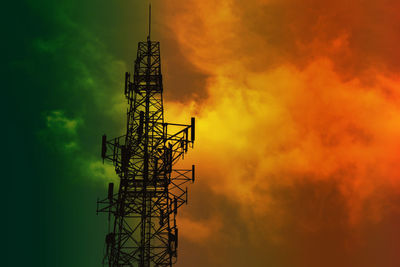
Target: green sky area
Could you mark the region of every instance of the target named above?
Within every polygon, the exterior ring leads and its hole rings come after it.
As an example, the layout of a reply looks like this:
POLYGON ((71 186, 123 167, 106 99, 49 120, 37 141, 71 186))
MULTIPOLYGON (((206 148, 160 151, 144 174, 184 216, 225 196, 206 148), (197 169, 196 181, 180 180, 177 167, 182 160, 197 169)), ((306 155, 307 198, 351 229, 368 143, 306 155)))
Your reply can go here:
POLYGON ((96 216, 96 199, 106 195, 106 185, 109 181, 110 167, 102 167, 100 156, 101 135, 106 132, 110 137, 123 134, 126 106, 122 95, 124 72, 132 67, 131 63, 135 57, 137 42, 146 39, 147 1, 64 0, 58 1, 8 1, 2 19, 3 34, 2 45, 3 56, 2 75, 6 84, 2 86, 3 98, 2 113, 4 117, 2 134, 6 149, 3 153, 3 176, 6 205, 3 217, 6 221, 5 253, 7 266, 100 266, 103 254, 106 216, 96 216))

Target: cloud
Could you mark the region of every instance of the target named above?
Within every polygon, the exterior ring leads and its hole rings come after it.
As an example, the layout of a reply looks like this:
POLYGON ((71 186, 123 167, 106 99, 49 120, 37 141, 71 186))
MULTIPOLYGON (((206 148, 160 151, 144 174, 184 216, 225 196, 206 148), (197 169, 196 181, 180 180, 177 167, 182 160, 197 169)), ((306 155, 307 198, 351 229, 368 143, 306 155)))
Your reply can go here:
POLYGON ((42 111, 42 124, 38 136, 45 146, 60 157, 78 173, 74 177, 84 178, 86 182, 103 186, 103 183, 118 181, 111 164, 102 165, 99 151, 101 144, 101 135, 106 133, 110 136, 118 136, 124 133, 127 103, 123 94, 124 72, 128 70, 126 64, 112 53, 104 40, 100 39, 93 29, 89 29, 88 25, 80 23, 77 18, 57 9, 56 13, 63 13, 58 16, 54 17, 60 30, 47 36, 35 36, 30 46, 37 60, 20 62, 25 68, 30 70, 30 75, 35 76, 35 70, 39 68, 41 73, 49 73, 49 79, 42 79, 39 86, 47 89, 46 93, 39 92, 34 95, 44 94, 38 100, 46 99, 39 106, 42 111))
POLYGON ((104 164, 99 160, 94 159, 94 160, 85 161, 81 160, 86 164, 83 164, 83 168, 82 172, 87 174, 87 175, 97 183, 100 182, 104 182, 104 184, 108 184, 108 183, 112 182, 115 184, 119 184, 119 178, 116 173, 115 170, 114 166, 111 164, 104 164))
POLYGON ((294 0, 276 1, 252 1, 244 3, 240 1, 211 1, 187 1, 180 3, 172 1, 164 4, 166 11, 163 15, 177 41, 179 50, 196 68, 209 75, 228 65, 243 64, 247 71, 255 72, 267 70, 289 62, 302 69, 319 57, 326 57, 332 61, 334 69, 341 79, 347 80, 358 76, 364 82, 374 82, 374 78, 368 71, 376 68, 388 74, 396 74, 399 70, 399 61, 400 55, 395 48, 400 39, 396 26, 399 22, 400 18, 395 11, 398 7, 397 1, 374 1, 366 3, 362 1, 338 1, 327 3, 315 0, 303 1, 294 0))
POLYGON ((67 132, 68 134, 75 135, 77 134, 77 131, 78 125, 82 123, 82 119, 79 118, 75 119, 70 119, 66 117, 65 116, 64 111, 56 110, 54 111, 50 111, 46 116, 46 124, 48 128, 53 130, 56 131, 67 132))
POLYGON ((44 114, 44 121, 45 119, 46 128, 42 129, 38 132, 39 137, 49 146, 56 151, 67 152, 71 152, 79 150, 78 132, 78 128, 83 124, 83 119, 78 117, 76 118, 68 118, 63 110, 54 110, 48 112, 44 114))
POLYGON ((47 68, 51 65, 61 65, 60 70, 54 71, 52 78, 56 78, 56 82, 51 85, 57 93, 57 98, 63 98, 65 102, 57 102, 63 110, 77 109, 81 113, 88 114, 92 112, 87 107, 93 107, 104 116, 116 120, 125 109, 125 99, 123 93, 124 73, 128 70, 126 64, 121 60, 117 58, 109 51, 104 42, 86 28, 81 26, 64 14, 58 19, 64 31, 49 37, 39 37, 33 40, 32 45, 33 50, 40 56, 38 62, 47 62, 43 67, 44 71, 53 72, 47 68), (77 103, 77 99, 84 100, 87 105, 83 105, 83 101, 77 103))
POLYGON ((181 217, 179 220, 181 225, 180 229, 180 233, 181 233, 180 237, 188 240, 195 243, 203 243, 213 238, 220 229, 222 225, 215 217, 213 220, 199 221, 184 217, 181 217))
POLYGON ((211 214, 196 219, 219 219, 225 229, 242 242, 235 243, 220 231, 202 243, 187 245, 211 258, 198 263, 209 266, 264 266, 268 264, 275 266, 376 266, 376 259, 390 258, 382 266, 395 266, 396 256, 382 239, 378 243, 388 251, 368 250, 374 247, 372 229, 386 237, 384 225, 396 222, 399 214, 396 207, 400 188, 400 173, 398 169, 400 141, 400 118, 398 64, 393 60, 400 56, 393 49, 399 36, 394 28, 400 18, 391 11, 399 5, 392 1, 361 3, 306 1, 211 1, 164 2, 165 18, 183 54, 199 70, 207 75, 203 90, 207 92, 207 98, 184 103, 171 101, 166 104, 166 117, 183 122, 191 115, 197 116, 197 142, 189 160, 197 163, 198 181, 202 181, 201 189, 192 188, 195 203, 203 201, 202 205, 194 204, 191 220, 195 220, 195 213, 204 212, 204 206, 213 206, 211 214), (233 213, 236 219, 234 225, 230 219, 233 213), (212 253, 209 247, 217 249, 219 253, 212 253))

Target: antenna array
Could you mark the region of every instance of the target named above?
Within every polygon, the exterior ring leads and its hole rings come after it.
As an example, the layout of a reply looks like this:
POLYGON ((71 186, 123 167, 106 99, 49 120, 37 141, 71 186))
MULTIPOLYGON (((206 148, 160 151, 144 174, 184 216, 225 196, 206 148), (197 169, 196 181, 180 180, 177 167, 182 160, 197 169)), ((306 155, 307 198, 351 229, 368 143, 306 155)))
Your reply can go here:
POLYGON ((125 135, 108 140, 105 134, 102 139, 102 158, 113 163, 120 180, 117 192, 114 192, 114 183, 109 184, 107 198, 98 201, 97 212, 104 212, 108 214, 109 226, 109 232, 106 236, 106 249, 103 264, 107 266, 137 266, 141 267, 170 266, 176 262, 178 242, 178 230, 176 222, 177 209, 187 202, 187 189, 186 184, 194 181, 195 165, 188 169, 175 169, 174 166, 193 145, 195 138, 195 121, 193 117, 189 125, 169 123, 164 122, 163 103, 163 90, 160 55, 160 43, 150 40, 151 7, 150 6, 149 21, 149 35, 146 42, 139 42, 133 76, 127 72, 125 76, 125 94, 129 106, 127 112, 127 130, 125 135))

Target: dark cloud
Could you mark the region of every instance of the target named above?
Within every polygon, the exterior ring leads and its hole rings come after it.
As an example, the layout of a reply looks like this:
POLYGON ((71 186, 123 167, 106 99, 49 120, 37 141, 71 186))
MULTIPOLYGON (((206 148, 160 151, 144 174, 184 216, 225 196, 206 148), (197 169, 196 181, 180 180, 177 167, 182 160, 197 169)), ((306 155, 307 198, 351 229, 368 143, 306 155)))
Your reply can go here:
MULTIPOLYGON (((251 203, 240 203, 209 190, 204 182, 198 183, 192 190, 189 208, 185 209, 185 215, 196 221, 200 222, 214 217, 221 219, 224 228, 211 230, 213 234, 200 242, 194 242, 182 237, 179 259, 177 266, 228 266, 237 267, 246 265, 254 267, 259 267, 271 265, 278 267, 290 266, 303 267, 318 267, 322 266, 333 267, 341 266, 346 267, 360 266, 371 267, 377 266, 388 267, 397 266, 400 262, 397 256, 398 248, 397 241, 400 236, 396 226, 400 220, 399 201, 397 193, 386 189, 386 201, 391 204, 386 209, 384 219, 377 221, 372 221, 364 216, 357 225, 349 225, 349 212, 348 197, 342 193, 342 180, 335 178, 324 180, 317 180, 313 178, 305 177, 290 185, 283 185, 279 183, 271 186, 267 192, 274 198, 273 208, 264 214, 253 213, 251 203)), ((383 202, 380 198, 371 198, 371 201, 383 202)), ((212 228, 213 224, 207 225, 212 228)))
POLYGON ((200 103, 208 97, 208 93, 206 89, 206 82, 208 75, 194 66, 188 58, 188 55, 183 51, 181 49, 178 42, 168 34, 164 32, 160 40, 161 44, 163 80, 165 99, 169 101, 178 101, 180 102, 195 101, 200 103))
POLYGON ((400 32, 397 26, 399 24, 400 18, 394 10, 398 10, 400 4, 396 1, 339 1, 323 2, 316 0, 299 1, 295 0, 288 0, 284 1, 255 1, 251 4, 237 1, 231 6, 242 27, 238 32, 237 42, 241 43, 242 57, 247 57, 249 62, 248 67, 255 70, 261 70, 272 65, 289 62, 301 66, 305 65, 319 57, 329 57, 335 64, 336 70, 346 79, 356 76, 364 76, 365 72, 371 68, 377 68, 383 71, 396 72, 400 69, 399 61, 400 53, 395 49, 400 38, 400 32), (255 45, 256 49, 252 49, 255 45))

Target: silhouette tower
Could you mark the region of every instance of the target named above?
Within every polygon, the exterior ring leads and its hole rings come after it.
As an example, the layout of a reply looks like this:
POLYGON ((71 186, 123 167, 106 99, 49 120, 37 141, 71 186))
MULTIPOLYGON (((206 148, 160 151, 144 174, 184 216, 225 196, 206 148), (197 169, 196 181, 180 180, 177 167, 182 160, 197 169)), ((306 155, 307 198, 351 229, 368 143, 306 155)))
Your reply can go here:
POLYGON ((176 223, 177 209, 187 202, 187 183, 194 182, 195 165, 188 169, 175 169, 174 166, 184 155, 193 144, 195 137, 195 118, 191 119, 191 125, 168 123, 164 122, 163 105, 163 90, 160 55, 160 43, 150 39, 150 8, 149 19, 149 34, 146 41, 138 43, 137 57, 134 63, 134 69, 133 78, 128 71, 125 75, 125 95, 128 102, 126 135, 108 140, 103 134, 101 155, 104 160, 112 161, 119 178, 118 191, 114 193, 114 184, 109 182, 107 198, 97 201, 97 212, 108 212, 109 232, 105 237, 106 246, 103 265, 112 267, 121 266, 149 267, 158 266, 171 266, 177 261, 178 229, 176 223))

